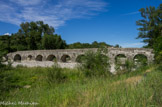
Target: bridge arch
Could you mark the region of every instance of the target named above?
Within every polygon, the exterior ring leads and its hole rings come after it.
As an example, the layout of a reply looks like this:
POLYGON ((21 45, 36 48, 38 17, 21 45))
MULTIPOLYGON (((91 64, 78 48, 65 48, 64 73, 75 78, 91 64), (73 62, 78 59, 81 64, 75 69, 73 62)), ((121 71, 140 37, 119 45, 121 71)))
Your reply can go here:
POLYGON ((139 53, 139 54, 134 55, 133 60, 135 63, 136 64, 142 64, 147 65, 148 64, 148 60, 147 55, 139 53))
POLYGON ((115 57, 115 63, 119 63, 117 64, 121 63, 119 64, 124 64, 127 58, 125 54, 117 54, 115 57))
POLYGON ((53 54, 49 55, 48 55, 46 60, 49 61, 54 61, 56 59, 55 55, 51 55, 53 54))
POLYGON ((77 56, 75 61, 79 63, 81 63, 84 59, 85 55, 83 54, 81 54, 77 56))
POLYGON ((65 54, 63 56, 62 54, 61 61, 64 62, 68 62, 72 59, 71 58, 69 55, 65 54))
POLYGON ((32 55, 28 55, 27 58, 28 61, 31 61, 33 57, 32 55))
POLYGON ((41 55, 37 55, 35 60, 38 61, 42 61, 43 60, 43 56, 41 55))
POLYGON ((21 55, 20 54, 16 54, 14 57, 14 61, 17 62, 21 62, 21 55))

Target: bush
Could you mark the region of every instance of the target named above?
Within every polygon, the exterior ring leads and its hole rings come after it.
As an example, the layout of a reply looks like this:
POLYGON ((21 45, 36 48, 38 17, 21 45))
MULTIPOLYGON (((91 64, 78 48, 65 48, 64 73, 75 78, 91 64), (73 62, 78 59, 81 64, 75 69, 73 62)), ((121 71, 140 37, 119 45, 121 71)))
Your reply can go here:
POLYGON ((110 73, 109 70, 110 66, 109 62, 109 58, 105 55, 103 55, 107 53, 107 50, 105 49, 98 49, 97 52, 87 51, 89 52, 85 53, 84 57, 81 62, 82 62, 81 67, 82 71, 84 71, 84 74, 87 76, 97 76, 104 75, 104 76, 110 73))
POLYGON ((51 68, 47 68, 47 81, 49 84, 58 83, 65 81, 66 77, 63 73, 62 70, 63 69, 55 65, 51 68))

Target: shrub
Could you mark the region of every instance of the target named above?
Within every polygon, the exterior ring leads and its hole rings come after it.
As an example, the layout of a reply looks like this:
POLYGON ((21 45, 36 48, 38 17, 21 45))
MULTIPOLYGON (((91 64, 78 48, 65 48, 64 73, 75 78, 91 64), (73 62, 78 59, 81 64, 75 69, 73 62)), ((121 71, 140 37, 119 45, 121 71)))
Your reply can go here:
POLYGON ((87 76, 93 76, 106 75, 110 73, 109 70, 110 66, 109 62, 109 58, 105 55, 107 52, 107 50, 105 49, 98 49, 97 52, 87 51, 89 52, 85 53, 84 57, 81 62, 82 62, 81 67, 81 69, 85 72, 83 73, 87 76))

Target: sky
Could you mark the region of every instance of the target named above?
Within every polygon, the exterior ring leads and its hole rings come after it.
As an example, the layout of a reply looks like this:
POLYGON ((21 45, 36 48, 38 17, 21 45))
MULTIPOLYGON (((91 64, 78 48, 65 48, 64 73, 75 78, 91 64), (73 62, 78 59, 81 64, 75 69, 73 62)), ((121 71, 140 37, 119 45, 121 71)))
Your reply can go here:
POLYGON ((149 6, 153 6, 158 7, 162 1, 162 0, 0 0, 0 35, 16 33, 20 27, 19 26, 22 22, 39 21, 43 21, 51 26, 55 27, 55 33, 59 34, 65 41, 69 44, 76 42, 87 43, 91 43, 94 41, 101 42, 105 42, 108 44, 113 45, 118 44, 123 47, 141 47, 146 44, 144 44, 141 39, 135 39, 138 35, 138 29, 137 31, 138 26, 136 25, 136 21, 142 18, 138 10, 141 8, 145 8, 149 6))

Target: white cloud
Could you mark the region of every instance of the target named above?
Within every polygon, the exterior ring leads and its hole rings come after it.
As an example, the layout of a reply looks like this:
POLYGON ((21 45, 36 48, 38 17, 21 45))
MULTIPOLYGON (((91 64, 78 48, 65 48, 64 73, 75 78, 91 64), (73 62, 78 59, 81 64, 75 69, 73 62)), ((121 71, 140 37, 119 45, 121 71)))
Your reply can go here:
POLYGON ((122 47, 127 48, 139 48, 145 45, 146 44, 140 42, 138 43, 129 43, 121 44, 122 47))
POLYGON ((3 35, 12 35, 10 33, 6 33, 3 35))
POLYGON ((96 15, 99 13, 97 12, 105 11, 105 7, 108 5, 102 0, 59 0, 54 2, 51 0, 3 0, 5 1, 0 1, 0 21, 5 22, 6 22, 18 25, 22 22, 27 21, 36 21, 41 20, 48 24, 53 26, 56 28, 64 25, 67 20, 69 20, 79 18, 83 18, 91 16, 96 15))

